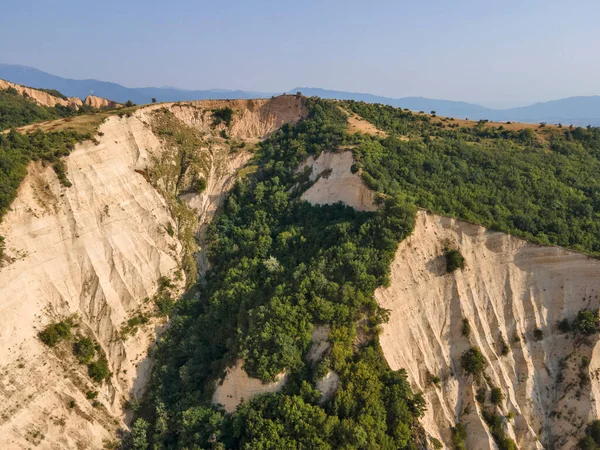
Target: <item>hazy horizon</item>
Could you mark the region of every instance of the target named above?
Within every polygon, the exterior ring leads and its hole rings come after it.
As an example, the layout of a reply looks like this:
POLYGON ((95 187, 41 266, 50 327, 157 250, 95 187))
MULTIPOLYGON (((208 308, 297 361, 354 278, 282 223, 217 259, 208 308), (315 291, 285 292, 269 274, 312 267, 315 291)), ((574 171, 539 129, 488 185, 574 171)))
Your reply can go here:
POLYGON ((174 5, 151 6, 138 0, 125 3, 111 1, 95 4, 66 1, 55 4, 34 0, 26 2, 8 2, 0 19, 0 62, 24 65, 67 78, 111 81, 128 87, 171 86, 183 89, 226 89, 265 92, 283 92, 298 86, 367 93, 395 98, 417 96, 474 103, 495 108, 519 106, 571 96, 600 94, 596 81, 600 74, 600 62, 593 51, 593 43, 600 41, 600 30, 595 23, 600 4, 588 0, 578 2, 578 7, 567 8, 558 1, 532 1, 525 4, 512 0, 497 5, 470 1, 449 3, 436 0, 425 5, 376 2, 368 5, 357 1, 319 3, 311 0, 300 4, 282 4, 270 1, 250 3, 237 1, 229 2, 227 7, 206 2, 181 1, 174 5))

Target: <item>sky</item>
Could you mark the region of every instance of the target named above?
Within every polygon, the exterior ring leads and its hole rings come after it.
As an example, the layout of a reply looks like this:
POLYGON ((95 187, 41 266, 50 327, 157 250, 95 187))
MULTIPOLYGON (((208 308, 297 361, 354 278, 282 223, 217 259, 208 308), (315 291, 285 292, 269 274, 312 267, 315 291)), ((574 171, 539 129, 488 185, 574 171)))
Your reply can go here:
POLYGON ((420 1, 288 0, 204 1, 200 0, 140 1, 2 0, 0 15, 0 62, 30 66, 57 75, 77 79, 92 78, 119 83, 129 87, 170 86, 192 89, 226 88, 278 93, 300 86, 369 93, 393 97, 420 96, 477 103, 493 107, 509 107, 577 95, 600 95, 600 2, 596 0, 510 0, 496 1, 438 0, 420 1))

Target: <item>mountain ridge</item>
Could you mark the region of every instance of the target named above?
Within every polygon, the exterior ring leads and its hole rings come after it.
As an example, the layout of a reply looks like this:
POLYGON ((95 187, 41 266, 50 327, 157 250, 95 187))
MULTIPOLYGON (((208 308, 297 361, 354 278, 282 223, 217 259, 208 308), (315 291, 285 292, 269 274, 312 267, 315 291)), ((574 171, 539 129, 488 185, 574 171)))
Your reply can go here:
MULTIPOLYGON (((437 115, 475 120, 558 123, 584 126, 589 125, 600 126, 600 95, 577 96, 536 103, 530 105, 503 109, 488 108, 475 103, 438 99, 416 96, 397 98, 369 94, 310 87, 297 87, 285 93, 295 93, 299 91, 306 96, 317 96, 328 99, 363 101, 369 103, 378 103, 425 112, 435 111, 437 115)), ((170 86, 129 88, 113 82, 108 82, 92 79, 79 80, 57 76, 26 66, 0 63, 0 78, 12 82, 36 88, 55 88, 70 97, 86 98, 89 94, 124 103, 128 100, 138 104, 150 103, 154 97, 158 102, 212 99, 249 99, 270 97, 276 93, 251 91, 222 89, 189 90, 170 86)))

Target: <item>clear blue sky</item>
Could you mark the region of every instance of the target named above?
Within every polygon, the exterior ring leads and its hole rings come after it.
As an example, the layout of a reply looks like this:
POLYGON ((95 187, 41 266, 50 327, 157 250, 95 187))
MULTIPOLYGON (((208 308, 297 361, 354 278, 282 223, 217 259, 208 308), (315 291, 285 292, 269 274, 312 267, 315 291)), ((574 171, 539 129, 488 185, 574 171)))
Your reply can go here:
POLYGON ((307 86, 370 93, 395 97, 419 96, 476 102, 494 106, 504 106, 578 95, 600 95, 600 1, 513 0, 491 1, 432 0, 428 1, 311 1, 247 1, 57 0, 3 0, 0 10, 0 62, 29 65, 54 74, 74 78, 93 78, 117 82, 131 87, 168 85, 185 88, 223 88, 279 92, 298 86, 307 86))

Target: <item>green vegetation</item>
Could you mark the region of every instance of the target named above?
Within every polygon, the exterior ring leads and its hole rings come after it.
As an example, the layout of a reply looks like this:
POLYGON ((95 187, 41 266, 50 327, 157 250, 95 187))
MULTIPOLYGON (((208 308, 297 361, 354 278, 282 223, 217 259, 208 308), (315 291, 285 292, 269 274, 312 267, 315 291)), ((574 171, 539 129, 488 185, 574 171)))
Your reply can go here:
POLYGON ((557 327, 561 333, 567 333, 571 331, 571 326, 568 319, 566 318, 565 318, 558 322, 557 327))
POLYGON ((455 217, 480 224, 543 244, 555 244, 596 255, 600 253, 600 128, 546 129, 536 132, 528 128, 519 131, 501 130, 483 123, 473 127, 447 125, 439 120, 386 106, 347 101, 343 105, 391 135, 387 138, 364 136, 355 153, 365 181, 374 190, 390 195, 401 193, 410 197, 419 206, 443 215, 455 217), (402 140, 401 136, 408 136, 410 140, 402 140))
POLYGON ((34 100, 18 93, 17 89, 9 88, 6 90, 0 90, 0 131, 40 122, 75 116, 79 113, 71 108, 58 105, 54 107, 47 107, 38 105, 34 100))
POLYGON ((224 122, 227 127, 231 126, 230 125, 233 117, 233 110, 229 107, 223 107, 225 108, 216 109, 212 111, 213 125, 214 127, 224 122))
POLYGON ((504 397, 502 390, 498 387, 493 387, 491 390, 491 400, 492 404, 496 405, 500 405, 501 404, 504 397))
POLYGON ((59 91, 55 89, 39 88, 33 88, 40 91, 45 92, 53 96, 64 100, 68 100, 68 97, 59 91))
POLYGON ((475 347, 473 347, 466 351, 465 351, 461 357, 461 365, 466 373, 477 377, 482 374, 485 368, 486 364, 485 358, 479 349, 475 347))
POLYGON ((476 401, 481 404, 485 404, 486 398, 487 390, 486 386, 480 386, 482 387, 478 388, 476 395, 476 401))
POLYGON ((488 426, 491 434, 496 444, 500 450, 518 450, 515 442, 507 436, 503 426, 503 417, 487 410, 483 410, 482 413, 484 420, 488 426))
POLYGON ((86 337, 82 337, 77 339, 73 345, 73 352, 81 364, 86 364, 91 361, 95 354, 95 347, 94 343, 90 338, 86 337))
POLYGON ((60 341, 68 339, 71 337, 71 332, 74 324, 72 318, 68 318, 64 320, 59 322, 54 322, 50 324, 42 331, 38 335, 41 341, 45 344, 51 347, 56 346, 60 341))
POLYGON ((90 377, 93 380, 99 383, 109 376, 108 363, 105 357, 102 357, 97 360, 89 363, 88 366, 88 373, 90 377))
POLYGON ((467 435, 466 426, 461 423, 457 423, 456 426, 451 428, 452 434, 452 444, 453 450, 466 450, 466 443, 467 435))
POLYGON ((600 449, 600 420, 594 420, 586 429, 584 438, 581 439, 579 443, 579 448, 582 450, 596 450, 600 449))
POLYGON ((142 313, 138 313, 133 316, 127 320, 128 321, 121 326, 121 337, 124 339, 130 336, 135 335, 139 327, 149 322, 149 317, 142 313))
POLYGON ((462 335, 467 338, 470 336, 471 329, 470 324, 467 318, 463 318, 462 325, 462 335))
POLYGON ((580 333, 586 335, 590 335, 598 332, 598 312, 596 311, 583 310, 578 312, 577 316, 574 323, 574 329, 580 333))
POLYGON ((53 133, 46 133, 39 131, 30 134, 24 135, 12 130, 7 134, 0 134, 0 187, 0 218, 3 216, 16 196, 17 190, 26 173, 27 164, 33 160, 40 160, 44 163, 52 164, 63 184, 69 184, 62 166, 60 158, 69 154, 77 143, 89 137, 70 131, 64 131, 53 133))
POLYGON ((464 258, 458 250, 454 249, 445 249, 444 253, 446 261, 446 269, 447 273, 451 273, 459 269, 464 269, 464 258))
MULTIPOLYGON (((20 134, 13 128, 41 121, 63 118, 68 121, 72 120, 72 116, 80 114, 69 108, 58 106, 53 108, 41 107, 30 99, 21 95, 13 88, 8 89, 0 92, 0 131, 11 128, 9 133, 0 133, 0 200, 0 221, 7 211, 15 197, 19 186, 26 175, 27 165, 32 161, 40 161, 44 164, 51 164, 55 171, 61 183, 65 186, 70 186, 61 158, 69 154, 76 144, 92 136, 72 130, 53 131, 49 133, 45 133, 39 130, 29 134, 20 134)), ((4 247, 4 240, 0 235, 0 258, 2 258, 4 247)))
POLYGON ((238 181, 223 205, 222 211, 208 232, 210 271, 194 288, 200 295, 181 298, 171 317, 169 329, 162 335, 153 353, 155 366, 148 393, 131 436, 125 442, 129 448, 374 448, 415 448, 420 438, 418 419, 423 414, 424 400, 411 391, 404 371, 390 371, 377 341, 378 326, 386 316, 372 297, 376 287, 388 282, 390 264, 399 241, 411 232, 416 210, 401 197, 389 196, 377 213, 358 212, 342 205, 313 206, 300 199, 301 191, 293 188, 301 178, 295 167, 308 156, 349 144, 345 116, 333 103, 309 99, 309 117, 296 125, 286 125, 259 146, 256 157, 257 171, 238 181), (209 404, 215 382, 227 365, 242 357, 248 374, 269 382, 284 370, 289 374, 284 392, 257 397, 242 404, 233 415, 209 404), (332 347, 328 355, 330 367, 341 377, 335 397, 321 405, 314 381, 321 369, 305 362, 314 324, 329 324, 332 347), (359 322, 363 344, 355 345, 359 322))

